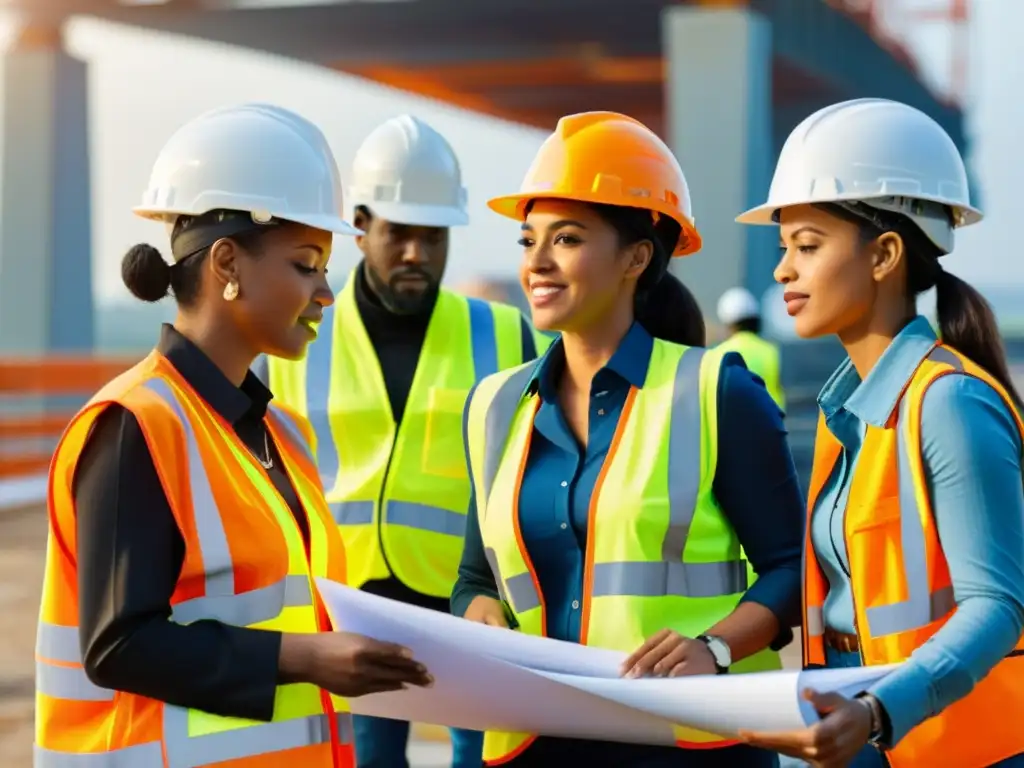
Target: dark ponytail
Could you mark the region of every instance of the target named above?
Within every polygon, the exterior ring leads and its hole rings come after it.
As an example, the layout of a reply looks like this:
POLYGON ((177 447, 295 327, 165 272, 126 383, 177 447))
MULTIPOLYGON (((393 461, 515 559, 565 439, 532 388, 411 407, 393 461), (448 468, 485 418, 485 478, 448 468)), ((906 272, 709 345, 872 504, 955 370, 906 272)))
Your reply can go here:
POLYGON ((976 289, 964 280, 940 268, 935 284, 938 321, 942 341, 952 347, 983 368, 1005 388, 1020 408, 1023 404, 1010 375, 1004 348, 995 317, 990 305, 976 289))
POLYGON ((174 263, 169 264, 155 247, 144 243, 132 246, 122 259, 121 271, 124 284, 135 297, 147 302, 158 302, 172 292, 179 307, 189 308, 195 305, 200 295, 203 266, 213 243, 222 238, 230 238, 251 256, 260 256, 260 240, 269 228, 279 226, 280 220, 255 223, 250 213, 217 209, 198 216, 179 216, 172 229, 171 240, 174 263))
POLYGON ((1022 400, 1013 383, 995 316, 989 304, 975 288, 960 278, 944 270, 939 260, 943 253, 910 218, 901 214, 870 207, 862 203, 822 204, 818 206, 831 214, 855 224, 860 228, 862 238, 869 242, 888 232, 898 233, 903 241, 907 259, 907 283, 908 299, 916 304, 916 296, 935 287, 939 332, 942 342, 955 349, 986 371, 1007 391, 1018 406, 1022 406, 1022 400))
POLYGON ((134 296, 145 302, 157 302, 168 295, 171 285, 171 267, 163 258, 158 250, 149 244, 141 243, 131 247, 122 260, 121 269, 122 279, 125 285, 134 296))
POLYGON ((681 232, 680 224, 667 217, 661 217, 656 224, 650 212, 646 209, 593 204, 592 208, 618 232, 620 243, 624 246, 644 240, 652 241, 653 251, 651 261, 639 280, 634 298, 634 317, 654 338, 688 346, 706 346, 706 329, 703 315, 694 296, 668 269, 670 259, 681 232))
POLYGON ((706 328, 702 312, 694 296, 676 276, 666 271, 653 287, 635 301, 634 312, 636 319, 653 337, 681 345, 702 347, 706 345, 706 328))

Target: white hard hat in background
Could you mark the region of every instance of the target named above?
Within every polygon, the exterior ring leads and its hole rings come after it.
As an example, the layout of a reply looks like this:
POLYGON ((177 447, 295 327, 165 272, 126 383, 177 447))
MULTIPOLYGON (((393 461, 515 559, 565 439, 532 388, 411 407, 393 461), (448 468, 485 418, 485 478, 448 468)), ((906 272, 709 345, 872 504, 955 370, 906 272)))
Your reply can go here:
POLYGON ((210 111, 188 122, 170 137, 157 159, 141 204, 132 210, 139 216, 172 224, 181 215, 197 216, 210 211, 222 209, 250 212, 254 220, 262 223, 274 218, 300 223, 322 230, 353 236, 362 232, 345 220, 342 187, 336 161, 322 132, 314 124, 287 109, 265 104, 247 104, 210 111))
POLYGON ((722 294, 717 305, 717 315, 720 323, 724 325, 732 325, 742 320, 760 317, 761 312, 759 302, 751 292, 742 287, 733 287, 722 294))
POLYGON ((364 141, 356 153, 350 188, 350 205, 366 207, 375 215, 392 222, 410 225, 448 227, 468 224, 467 191, 462 185, 461 170, 457 157, 445 138, 423 121, 411 115, 401 115, 387 121, 375 129, 364 141))
POLYGON ((778 209, 812 203, 865 203, 874 208, 903 214, 915 222, 944 253, 952 252, 954 240, 953 228, 978 223, 983 214, 971 205, 965 164, 953 140, 937 122, 923 112, 902 103, 883 99, 857 99, 829 106, 810 115, 793 130, 781 151, 766 203, 743 213, 735 221, 750 224, 775 224, 778 209))

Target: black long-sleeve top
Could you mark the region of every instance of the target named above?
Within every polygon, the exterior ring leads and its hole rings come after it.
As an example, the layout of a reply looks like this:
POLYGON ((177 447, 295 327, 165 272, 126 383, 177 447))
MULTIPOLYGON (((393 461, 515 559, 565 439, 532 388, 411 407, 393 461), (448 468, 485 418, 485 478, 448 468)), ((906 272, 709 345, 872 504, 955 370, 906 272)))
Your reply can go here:
MULTIPOLYGON (((281 638, 280 632, 235 627, 215 621, 199 621, 189 625, 172 623, 170 602, 184 558, 184 541, 175 521, 138 422, 128 410, 112 404, 100 416, 78 462, 74 485, 76 512, 80 640, 86 674, 95 684, 221 715, 269 721, 273 712, 281 638)), ((201 350, 170 326, 165 324, 157 347, 195 391, 232 426, 241 440, 260 457, 270 444, 275 466, 267 472, 308 538, 308 522, 271 440, 265 443, 263 418, 272 393, 252 373, 236 388, 201 350)))

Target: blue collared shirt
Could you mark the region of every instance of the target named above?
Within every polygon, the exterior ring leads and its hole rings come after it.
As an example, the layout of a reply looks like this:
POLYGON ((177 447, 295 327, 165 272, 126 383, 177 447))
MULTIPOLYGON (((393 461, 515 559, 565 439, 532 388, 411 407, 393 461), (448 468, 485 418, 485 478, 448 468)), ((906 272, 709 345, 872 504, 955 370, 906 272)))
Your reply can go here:
MULTIPOLYGON (((566 360, 560 340, 555 342, 537 364, 533 381, 541 400, 520 493, 520 526, 524 543, 535 568, 547 608, 548 636, 569 641, 579 640, 588 513, 593 488, 612 441, 630 387, 643 388, 655 341, 640 324, 633 325, 606 366, 594 376, 591 391, 587 448, 580 446, 568 427, 557 398, 557 385, 566 360)), ((758 577, 744 597, 767 607, 777 615, 785 637, 799 621, 800 552, 802 544, 802 499, 780 412, 760 380, 747 370, 738 353, 725 356, 719 383, 718 414, 719 423, 718 460, 713 489, 719 503, 735 530, 758 577)), ((452 596, 452 613, 462 616, 472 599, 480 594, 496 597, 495 582, 483 551, 475 503, 471 503, 460 575, 452 596)))
MULTIPOLYGON (((949 567, 958 609, 948 623, 905 664, 878 684, 872 692, 883 702, 892 723, 895 742, 915 726, 964 696, 1014 645, 1024 630, 1024 494, 1021 471, 1021 439, 1012 415, 998 394, 984 382, 963 374, 940 378, 927 390, 922 407, 922 450, 928 487, 938 532, 949 567)), ((842 632, 853 633, 853 611, 843 524, 850 483, 867 425, 883 426, 896 406, 901 393, 937 339, 926 318, 917 317, 900 332, 863 382, 848 359, 829 379, 818 398, 827 426, 844 448, 820 495, 811 520, 811 541, 830 586, 823 611, 826 625, 842 632)))

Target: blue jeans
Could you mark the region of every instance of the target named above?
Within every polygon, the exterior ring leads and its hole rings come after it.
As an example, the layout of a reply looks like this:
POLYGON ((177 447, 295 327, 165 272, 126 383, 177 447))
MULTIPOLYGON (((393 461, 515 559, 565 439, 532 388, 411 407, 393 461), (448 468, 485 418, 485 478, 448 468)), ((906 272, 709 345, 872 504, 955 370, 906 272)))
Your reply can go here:
MULTIPOLYGON (((357 768, 410 768, 406 755, 410 726, 409 722, 383 718, 355 715, 353 719, 355 732, 357 768)), ((452 728, 450 732, 453 750, 452 768, 479 768, 483 765, 482 758, 483 736, 481 732, 452 728)))

